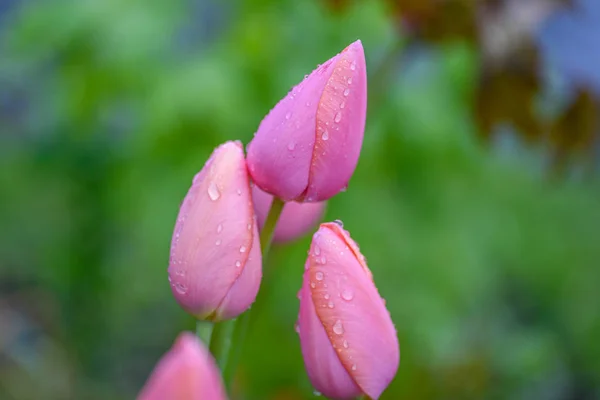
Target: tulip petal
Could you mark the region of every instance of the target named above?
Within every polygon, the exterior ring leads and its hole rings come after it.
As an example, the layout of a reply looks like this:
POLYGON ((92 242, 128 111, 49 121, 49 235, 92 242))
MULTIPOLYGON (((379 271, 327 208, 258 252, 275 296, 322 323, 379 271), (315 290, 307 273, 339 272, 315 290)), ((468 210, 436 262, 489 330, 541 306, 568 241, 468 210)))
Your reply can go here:
POLYGON ((306 201, 319 201, 331 197, 346 187, 356 167, 362 146, 366 119, 367 91, 366 63, 362 43, 358 40, 347 47, 334 61, 331 68, 334 72, 330 76, 320 101, 316 121, 316 140, 309 178, 309 184, 305 194, 306 201))
POLYGON ((195 400, 201 400, 205 399, 220 400, 226 399, 225 391, 216 365, 210 354, 195 336, 188 332, 181 333, 170 351, 166 353, 156 366, 138 397, 138 400, 162 400, 166 399, 195 400))
POLYGON ((304 282, 299 295, 300 299, 300 307, 298 329, 303 357, 310 380, 316 389, 326 396, 337 399, 355 397, 361 394, 361 390, 355 383, 342 364, 330 342, 327 333, 317 315, 310 288, 310 270, 306 269, 304 275, 304 282))
MULTIPOLYGON (((169 277, 173 293, 179 303, 185 310, 201 319, 214 319, 219 316, 214 312, 223 314, 222 302, 247 266, 249 255, 254 246, 256 231, 252 226, 254 222, 254 213, 247 171, 242 146, 240 142, 228 142, 217 148, 201 172, 197 174, 180 210, 173 236, 169 269, 169 277)), ((228 311, 227 315, 241 313, 253 302, 259 287, 260 275, 261 254, 254 252, 251 276, 248 287, 244 288, 243 296, 232 303, 237 308, 228 311)))
POLYGON ((347 372, 364 393, 376 400, 393 378, 398 368, 400 354, 396 331, 388 311, 376 288, 367 265, 356 244, 344 230, 337 223, 325 223, 314 236, 307 264, 308 268, 304 275, 310 278, 310 283, 303 286, 309 288, 317 317, 324 328, 333 348, 338 352, 337 356, 347 372))

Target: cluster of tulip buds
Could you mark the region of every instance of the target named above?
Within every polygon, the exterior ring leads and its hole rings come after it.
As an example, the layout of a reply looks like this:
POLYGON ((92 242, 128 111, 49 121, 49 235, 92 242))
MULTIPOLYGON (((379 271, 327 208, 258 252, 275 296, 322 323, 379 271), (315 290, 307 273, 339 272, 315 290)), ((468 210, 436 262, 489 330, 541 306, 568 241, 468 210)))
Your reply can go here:
MULTIPOLYGON (((274 231, 274 242, 291 241, 313 230, 322 218, 327 200, 346 188, 358 162, 365 128, 367 97, 366 63, 361 42, 356 41, 308 75, 277 104, 262 121, 245 154, 241 142, 227 142, 217 147, 200 172, 196 175, 179 211, 172 239, 168 275, 174 297, 181 307, 197 319, 215 322, 236 318, 250 308, 256 297, 261 283, 263 258, 267 255, 261 253, 260 234, 274 199, 285 202, 274 231)), ((313 235, 305 266, 302 286, 298 295, 300 306, 296 328, 308 377, 317 391, 332 399, 347 399, 362 396, 377 400, 395 375, 399 364, 399 346, 395 328, 358 246, 339 222, 322 223, 313 235)), ((139 395, 139 399, 226 399, 226 392, 216 363, 202 342, 191 333, 182 333, 172 348, 159 362, 139 395)))

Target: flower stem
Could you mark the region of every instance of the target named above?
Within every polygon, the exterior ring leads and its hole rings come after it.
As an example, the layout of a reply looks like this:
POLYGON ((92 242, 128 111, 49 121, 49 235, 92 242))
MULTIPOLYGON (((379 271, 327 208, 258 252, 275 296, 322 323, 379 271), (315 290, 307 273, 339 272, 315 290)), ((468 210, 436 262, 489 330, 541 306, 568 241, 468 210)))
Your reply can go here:
MULTIPOLYGON (((250 323, 252 313, 250 309, 238 317, 233 336, 234 347, 226 367, 223 373, 225 383, 229 388, 234 378, 241 355, 245 337, 250 323)), ((270 248, 276 225, 285 204, 284 200, 274 197, 270 210, 260 234, 260 241, 263 264, 264 265, 270 248)))
POLYGON ((197 321, 196 328, 196 335, 197 335, 199 339, 201 339, 204 344, 208 347, 210 346, 211 336, 213 330, 214 324, 210 322, 206 321, 197 321))
POLYGON ((232 343, 232 337, 236 322, 236 320, 232 319, 219 322, 214 324, 210 340, 209 348, 219 367, 223 372, 226 368, 232 343))

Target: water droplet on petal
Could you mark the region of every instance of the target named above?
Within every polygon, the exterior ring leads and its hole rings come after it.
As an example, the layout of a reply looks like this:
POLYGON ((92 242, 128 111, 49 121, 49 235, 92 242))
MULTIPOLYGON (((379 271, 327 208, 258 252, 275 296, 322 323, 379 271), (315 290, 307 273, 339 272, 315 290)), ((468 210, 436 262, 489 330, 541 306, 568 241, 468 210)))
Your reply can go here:
POLYGON ((208 192, 209 198, 213 201, 219 200, 220 194, 219 190, 215 182, 211 182, 209 185, 207 192, 208 192))
POLYGON ((294 325, 294 328, 296 333, 300 333, 300 326, 298 322, 297 321, 294 325))
POLYGON ((319 254, 320 256, 321 251, 319 247, 315 245, 314 248, 314 254, 318 256, 319 254))
POLYGON ((335 115, 334 120, 336 123, 339 123, 341 119, 341 116, 342 118, 341 112, 337 112, 335 115))
POLYGON ((327 128, 322 134, 322 140, 327 141, 329 138, 329 134, 327 128))
POLYGON ((338 335, 340 335, 344 333, 344 330, 343 325, 341 320, 337 320, 333 326, 333 332, 338 335))
POLYGON ((184 295, 182 294, 186 294, 188 289, 187 288, 186 286, 180 283, 175 283, 175 288, 178 293, 184 295))
POLYGON ((235 263, 235 266, 239 268, 240 266, 241 268, 241 261, 237 260, 235 263))
POLYGON ((357 367, 356 364, 354 364, 351 366, 351 370, 353 371, 356 371, 357 367))
POLYGON ((324 296, 324 299, 328 300, 330 297, 330 295, 326 293, 324 296))
MULTIPOLYGON (((349 87, 348 89, 347 87, 343 92, 343 94, 346 98, 349 95, 350 91, 349 87)), ((351 81, 350 79, 350 81, 349 84, 351 81)))
POLYGON ((328 301, 327 307, 331 309, 335 308, 334 307, 334 304, 331 300, 329 303, 328 301))
POLYGON ((354 295, 353 291, 349 289, 344 289, 341 294, 342 299, 347 300, 345 301, 350 301, 353 299, 354 295))
POLYGON ((247 229, 250 230, 252 229, 252 224, 247 224, 247 229))
POLYGON ((354 71, 355 69, 356 71, 356 61, 352 61, 351 66, 350 64, 350 69, 354 71))
POLYGON ((319 271, 315 273, 315 279, 318 281, 322 281, 324 277, 324 276, 323 272, 319 271))
POLYGON ((340 105, 340 109, 344 109, 345 107, 345 102, 342 102, 340 105))
POLYGON ((216 246, 222 245, 220 244, 222 243, 221 239, 219 239, 215 242, 216 246))
POLYGON ((315 391, 313 393, 314 396, 320 396, 323 394, 319 393, 321 392, 315 391))
POLYGON ((310 283, 311 288, 313 288, 313 290, 316 286, 317 285, 313 282, 310 283))
POLYGON ((342 221, 338 219, 337 219, 333 222, 342 228, 344 227, 343 221, 342 221))
POLYGON ((291 151, 295 149, 296 143, 292 141, 288 144, 287 148, 291 151))
POLYGON ((243 244, 239 249, 240 253, 244 253, 247 249, 243 244))
POLYGON ((242 192, 242 190, 241 189, 237 189, 237 194, 241 196, 242 192))
POLYGON ((349 349, 349 345, 347 341, 345 339, 343 342, 343 347, 347 349, 348 347, 349 349))
POLYGON ((288 120, 291 118, 292 113, 288 111, 285 115, 285 119, 288 120))
POLYGON ((217 233, 221 233, 223 228, 222 224, 219 224, 217 227, 217 233))
POLYGON ((347 80, 347 82, 349 85, 352 84, 352 79, 350 76, 347 80))
POLYGON ((308 107, 312 104, 308 101, 306 103, 307 108, 308 107))
POLYGON ((325 256, 322 256, 320 260, 321 265, 322 264, 326 264, 326 260, 327 261, 325 256))

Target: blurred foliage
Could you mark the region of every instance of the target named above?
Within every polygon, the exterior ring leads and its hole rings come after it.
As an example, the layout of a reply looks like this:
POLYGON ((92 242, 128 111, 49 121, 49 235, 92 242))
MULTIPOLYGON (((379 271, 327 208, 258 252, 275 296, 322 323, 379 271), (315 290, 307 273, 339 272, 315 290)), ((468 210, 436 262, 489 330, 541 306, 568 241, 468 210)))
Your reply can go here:
MULTIPOLYGON (((573 55, 572 50, 552 49, 552 42, 575 47, 575 41, 548 41, 543 34, 568 35, 568 28, 539 27, 565 16, 587 14, 589 35, 600 33, 600 15, 588 0, 573 1, 569 10, 557 1, 290 1, 129 0, 29 1, 0 2, 0 237, 0 399, 124 399, 134 397, 154 365, 182 329, 193 329, 193 321, 175 305, 166 278, 169 244, 178 207, 193 177, 214 147, 228 139, 250 140, 264 114, 306 73, 359 37, 364 42, 369 70, 369 113, 363 153, 349 190, 330 201, 326 219, 342 219, 365 254, 398 329, 402 353, 400 371, 383 398, 593 399, 600 396, 600 305, 596 289, 600 280, 600 187, 597 175, 598 85, 590 71, 600 71, 599 59, 584 51, 574 54, 583 69, 561 61, 561 54, 573 55)), ((255 306, 259 308, 237 383, 238 399, 297 399, 314 397, 304 369, 294 328, 298 307, 297 296, 309 238, 275 249, 267 263, 265 282, 255 306)))

